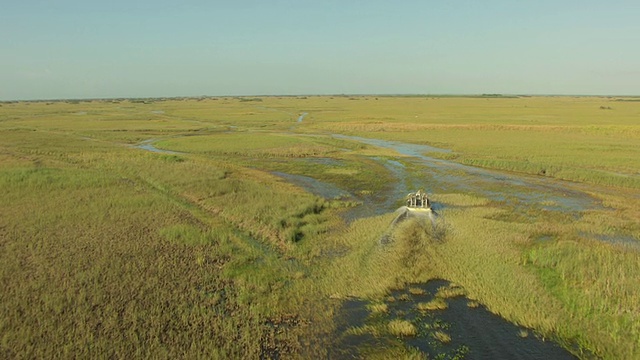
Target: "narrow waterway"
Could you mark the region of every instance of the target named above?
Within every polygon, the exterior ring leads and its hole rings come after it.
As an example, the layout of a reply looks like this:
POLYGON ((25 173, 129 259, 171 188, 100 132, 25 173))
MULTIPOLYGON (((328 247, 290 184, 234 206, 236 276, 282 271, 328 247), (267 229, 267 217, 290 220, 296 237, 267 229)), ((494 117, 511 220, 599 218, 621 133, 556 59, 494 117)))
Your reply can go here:
POLYGON ((175 155, 182 154, 181 152, 172 151, 170 150, 160 149, 154 146, 154 143, 159 140, 157 139, 150 139, 142 142, 134 146, 136 148, 156 153, 165 154, 175 155))
MULTIPOLYGON (((432 193, 445 192, 461 192, 475 194, 497 202, 503 202, 515 207, 538 207, 548 210, 553 210, 569 212, 579 212, 592 209, 601 208, 601 204, 588 194, 573 190, 561 185, 556 181, 543 178, 536 178, 488 170, 465 165, 450 161, 430 157, 424 154, 437 152, 449 154, 450 150, 429 146, 342 135, 332 135, 337 138, 356 141, 370 145, 394 150, 405 157, 406 161, 416 166, 422 170, 425 190, 432 193)), ((395 166, 394 172, 401 179, 408 174, 401 174, 401 167, 395 166)))

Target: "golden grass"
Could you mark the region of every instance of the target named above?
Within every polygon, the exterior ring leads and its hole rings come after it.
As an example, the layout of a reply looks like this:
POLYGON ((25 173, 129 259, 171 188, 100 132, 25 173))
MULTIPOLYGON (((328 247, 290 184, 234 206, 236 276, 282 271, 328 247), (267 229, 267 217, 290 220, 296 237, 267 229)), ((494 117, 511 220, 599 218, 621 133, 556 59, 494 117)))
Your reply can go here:
POLYGON ((388 305, 384 303, 375 303, 368 306, 368 308, 371 313, 375 314, 388 313, 388 305))
POLYGON ((410 287, 409 289, 409 293, 413 295, 422 295, 426 293, 424 289, 415 287, 410 287))
POLYGON ((463 288, 459 286, 454 284, 450 284, 449 286, 445 286, 438 288, 438 290, 435 296, 443 299, 452 298, 460 296, 465 296, 466 292, 463 288))
POLYGON ((416 307, 419 311, 425 311, 444 310, 448 308, 448 304, 443 298, 437 297, 432 300, 426 303, 422 302, 417 304, 416 307))
POLYGON ((451 342, 451 338, 450 335, 438 330, 433 333, 432 336, 438 341, 445 344, 451 342))
POLYGON ((415 336, 417 333, 417 328, 410 322, 406 320, 395 319, 390 321, 388 325, 388 329, 391 334, 395 336, 405 336, 403 337, 415 336))
POLYGON ((243 353, 259 355, 261 330, 252 326, 260 321, 237 304, 238 288, 220 272, 228 261, 220 240, 198 228, 202 226, 198 219, 153 192, 141 191, 115 177, 97 178, 89 170, 44 170, 2 172, 3 186, 11 195, 2 199, 3 204, 11 204, 11 211, 2 221, 4 247, 0 277, 6 286, 1 296, 2 312, 3 352, 11 357, 108 356, 118 357, 136 353, 145 357, 183 354, 214 356, 235 356, 243 353), (167 224, 192 223, 188 230, 189 241, 164 241, 162 228, 167 224), (233 311, 249 322, 240 322, 231 317, 213 322, 208 320, 233 311), (226 338, 238 334, 244 350, 226 342, 226 338), (193 339, 189 333, 201 333, 206 340, 193 339), (225 295, 216 298, 223 290, 225 295))

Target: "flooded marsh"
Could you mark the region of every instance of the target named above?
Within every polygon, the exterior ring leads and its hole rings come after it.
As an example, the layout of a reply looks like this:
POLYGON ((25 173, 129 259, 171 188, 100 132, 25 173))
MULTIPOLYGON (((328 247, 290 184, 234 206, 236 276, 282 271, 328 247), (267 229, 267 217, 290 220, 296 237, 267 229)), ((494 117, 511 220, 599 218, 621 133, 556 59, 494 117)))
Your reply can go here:
POLYGON ((640 357, 640 299, 637 294, 640 196, 636 172, 640 135, 637 123, 638 103, 621 102, 602 119, 601 98, 502 98, 309 97, 167 99, 3 104, 0 110, 0 175, 2 214, 0 221, 0 279, 7 289, 2 294, 3 341, 0 352, 8 357, 64 357, 71 354, 90 357, 173 356, 236 358, 583 358, 628 359, 640 357), (430 196, 434 216, 402 216, 407 194, 422 189, 430 196))

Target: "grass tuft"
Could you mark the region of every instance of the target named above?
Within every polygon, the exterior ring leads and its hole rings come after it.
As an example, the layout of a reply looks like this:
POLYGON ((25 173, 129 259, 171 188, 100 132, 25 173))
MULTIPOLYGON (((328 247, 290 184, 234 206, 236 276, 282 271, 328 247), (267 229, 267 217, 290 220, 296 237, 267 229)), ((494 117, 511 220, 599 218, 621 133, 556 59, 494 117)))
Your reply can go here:
POLYGON ((422 312, 429 311, 440 310, 444 310, 448 308, 448 303, 442 298, 437 297, 432 300, 428 302, 422 302, 417 304, 416 307, 419 311, 424 311, 422 312))
POLYGON ((395 336, 404 337, 411 337, 417 335, 417 328, 410 321, 404 320, 395 319, 395 320, 390 321, 388 325, 388 329, 391 334, 395 336))
POLYGON ((439 331, 435 331, 432 335, 436 340, 442 343, 446 344, 450 342, 451 342, 451 338, 449 334, 442 332, 444 331, 437 330, 439 331))

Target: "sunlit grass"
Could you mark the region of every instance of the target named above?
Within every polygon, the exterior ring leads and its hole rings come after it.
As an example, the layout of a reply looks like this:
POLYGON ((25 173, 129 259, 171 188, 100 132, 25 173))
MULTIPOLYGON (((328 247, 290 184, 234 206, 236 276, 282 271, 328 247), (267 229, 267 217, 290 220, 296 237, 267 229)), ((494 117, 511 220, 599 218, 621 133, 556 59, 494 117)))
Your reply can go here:
POLYGON ((462 287, 455 285, 449 285, 451 286, 441 287, 439 288, 436 294, 436 297, 443 298, 443 299, 452 298, 460 296, 464 296, 466 295, 466 291, 462 287))
POLYGON ((376 304, 372 304, 368 307, 369 309, 373 314, 386 313, 388 312, 388 305, 385 303, 374 303, 376 304))
POLYGON ((442 343, 447 343, 451 342, 451 338, 450 335, 446 334, 445 332, 441 331, 437 330, 439 331, 435 331, 432 335, 435 339, 442 343))
POLYGON ((350 105, 346 114, 341 114, 342 122, 333 122, 337 117, 330 113, 320 113, 315 116, 327 120, 314 125, 325 130, 350 133, 362 136, 425 144, 453 150, 454 154, 435 155, 471 165, 508 170, 604 185, 639 188, 640 182, 636 169, 640 168, 640 129, 637 125, 637 104, 621 102, 606 98, 577 98, 535 98, 503 99, 442 98, 382 99, 350 105), (601 104, 609 104, 615 111, 602 111, 601 104))
POLYGON ((414 336, 417 334, 417 330, 415 326, 410 321, 404 320, 395 319, 390 321, 388 325, 388 329, 391 334, 395 336, 414 336))
POLYGON ((448 308, 448 304, 447 303, 443 298, 437 297, 432 300, 428 302, 424 303, 419 303, 415 306, 419 311, 423 311, 444 310, 448 308))
POLYGON ((252 133, 234 132, 232 133, 220 133, 213 135, 207 135, 165 140, 158 143, 158 147, 184 152, 195 153, 268 157, 294 157, 325 156, 335 149, 315 143, 312 139, 290 135, 284 135, 264 133, 252 133))
MULTIPOLYGON (((266 321, 303 308, 311 310, 309 302, 291 295, 287 283, 304 280, 300 268, 282 261, 278 251, 287 251, 287 244, 326 231, 321 218, 324 205, 315 197, 279 183, 270 175, 241 168, 229 163, 153 154, 106 143, 96 143, 61 133, 17 132, 5 133, 2 150, 9 152, 0 170, 3 208, 11 211, 1 219, 2 239, 8 241, 2 256, 1 277, 10 290, 3 292, 3 351, 18 356, 46 357, 87 355, 125 357, 135 353, 144 357, 175 356, 232 358, 264 354, 265 337, 275 336, 277 341, 295 342, 300 326, 291 327, 291 333, 270 335, 266 321), (246 204, 248 209, 265 208, 265 216, 256 218, 255 212, 248 210, 242 215, 234 205, 235 201, 246 204), (26 345, 37 338, 47 346, 26 345), (247 190, 231 197, 234 188, 247 190), (163 344, 170 344, 171 350, 161 350, 163 344), (237 211, 220 216, 228 208, 237 211), (14 317, 13 311, 20 311, 24 316, 14 317), (294 202, 299 207, 279 206, 294 202)), ((322 314, 305 311, 308 318, 322 314)), ((327 331, 316 328, 304 331, 327 331)))
MULTIPOLYGON (((275 349, 288 348, 283 357, 326 358, 336 303, 327 299, 371 298, 370 312, 387 317, 389 290, 441 277, 461 285, 439 291, 437 303, 417 303, 417 308, 442 308, 445 298, 469 293, 468 307, 484 305, 493 312, 575 349, 575 345, 606 359, 637 358, 640 342, 637 252, 621 245, 598 242, 585 238, 625 235, 629 240, 640 239, 640 206, 637 200, 640 130, 637 124, 638 103, 606 98, 443 98, 348 97, 230 98, 207 99, 137 100, 1 104, 0 113, 0 221, 2 294, 1 351, 9 358, 108 357, 268 358, 275 349), (426 154, 463 163, 579 182, 603 205, 574 217, 529 209, 516 213, 506 205, 467 193, 433 193, 433 200, 445 207, 440 213, 446 226, 435 228, 414 218, 388 231, 395 214, 360 219, 346 225, 339 211, 358 202, 320 199, 270 173, 276 171, 312 177, 361 197, 374 196, 395 180, 377 158, 397 159, 395 152, 331 137, 332 132, 431 145, 454 150, 450 155, 426 154), (180 154, 154 154, 131 146, 151 138, 157 147, 184 152, 180 154), (383 246, 379 239, 390 232, 393 242, 383 246), (296 121, 301 112, 309 113, 300 124, 296 121)), ((360 332, 414 337, 418 329, 407 320, 393 319, 382 326, 360 332)), ((385 350, 363 350, 369 359, 391 354, 417 359, 423 355, 396 345, 385 350)), ((394 301, 411 301, 423 292, 416 286, 394 301)))
POLYGON ((413 295, 422 295, 426 293, 424 289, 419 288, 415 287, 410 287, 409 289, 409 293, 413 295))

